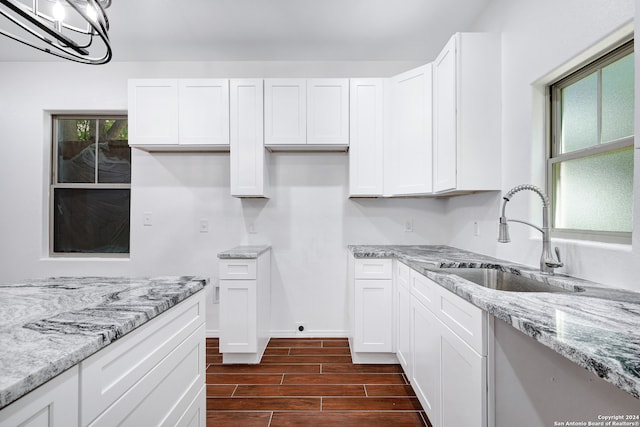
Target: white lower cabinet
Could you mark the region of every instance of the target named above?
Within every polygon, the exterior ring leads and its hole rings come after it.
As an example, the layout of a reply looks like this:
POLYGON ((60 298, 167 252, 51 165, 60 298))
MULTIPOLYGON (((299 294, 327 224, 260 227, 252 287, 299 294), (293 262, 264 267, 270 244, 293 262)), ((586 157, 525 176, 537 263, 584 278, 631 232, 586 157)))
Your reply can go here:
POLYGON ((439 345, 441 385, 440 390, 441 397, 440 420, 440 426, 472 426, 482 427, 487 425, 486 412, 486 356, 481 356, 472 349, 459 337, 443 324, 440 323, 439 345))
POLYGON ((392 295, 392 279, 357 279, 355 285, 355 311, 356 323, 355 336, 353 348, 357 352, 393 352, 392 342, 392 311, 391 307, 392 295))
POLYGON ((225 364, 240 363, 255 364, 259 363, 268 343, 270 336, 270 251, 266 250, 255 259, 221 259, 219 263, 220 281, 220 350, 225 364))
POLYGON ((397 363, 394 341, 395 337, 394 328, 394 290, 392 264, 392 259, 354 259, 351 255, 350 260, 353 277, 352 321, 353 329, 353 334, 350 338, 351 354, 354 363, 397 363))
POLYGON ((0 427, 69 427, 78 426, 78 406, 79 402, 78 389, 78 365, 62 373, 15 402, 0 410, 0 427))
POLYGON ((488 423, 487 378, 487 334, 488 314, 418 273, 412 270, 412 281, 423 286, 421 293, 419 288, 414 287, 411 299, 411 315, 412 365, 411 384, 433 427, 450 427, 454 426, 477 427, 486 427, 488 423), (428 307, 424 303, 424 294, 433 295, 433 305, 428 307), (447 324, 456 325, 462 331, 469 332, 459 335, 451 329, 447 324), (481 331, 478 336, 475 330, 481 331))
POLYGON ((400 363, 433 427, 489 427, 493 416, 488 397, 488 379, 491 372, 489 350, 492 346, 491 322, 489 314, 397 260, 373 258, 366 259, 349 257, 350 298, 352 306, 351 329, 353 334, 350 338, 353 363, 400 363))
POLYGON ((439 339, 439 332, 438 321, 434 314, 415 298, 411 298, 411 324, 412 356, 413 365, 410 377, 410 382, 418 398, 430 420, 433 427, 441 426, 440 421, 441 397, 439 339))
POLYGON ((395 261, 396 268, 395 273, 397 284, 395 288, 396 292, 396 311, 397 315, 396 332, 396 356, 408 378, 411 378, 412 374, 411 343, 411 304, 410 281, 410 275, 411 269, 407 266, 399 261, 395 261))

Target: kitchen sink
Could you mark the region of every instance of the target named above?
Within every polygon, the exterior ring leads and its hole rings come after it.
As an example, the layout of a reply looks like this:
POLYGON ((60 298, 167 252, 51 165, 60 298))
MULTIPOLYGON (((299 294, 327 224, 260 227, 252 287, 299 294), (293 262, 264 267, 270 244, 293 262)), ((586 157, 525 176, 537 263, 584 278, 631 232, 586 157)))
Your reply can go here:
POLYGON ((433 271, 453 274, 484 287, 501 291, 524 292, 545 292, 568 293, 584 291, 580 287, 566 288, 552 285, 532 279, 516 274, 495 269, 483 268, 440 268, 433 271))

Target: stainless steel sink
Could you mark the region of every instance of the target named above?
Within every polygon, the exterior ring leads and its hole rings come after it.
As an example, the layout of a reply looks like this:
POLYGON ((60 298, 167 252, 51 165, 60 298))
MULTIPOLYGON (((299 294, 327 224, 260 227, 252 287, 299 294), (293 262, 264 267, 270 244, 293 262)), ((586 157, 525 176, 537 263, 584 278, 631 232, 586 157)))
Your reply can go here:
POLYGON ((484 287, 497 290, 516 292, 545 292, 568 293, 584 291, 582 288, 565 288, 551 285, 541 282, 516 274, 499 270, 486 268, 440 268, 433 271, 453 274, 484 287))

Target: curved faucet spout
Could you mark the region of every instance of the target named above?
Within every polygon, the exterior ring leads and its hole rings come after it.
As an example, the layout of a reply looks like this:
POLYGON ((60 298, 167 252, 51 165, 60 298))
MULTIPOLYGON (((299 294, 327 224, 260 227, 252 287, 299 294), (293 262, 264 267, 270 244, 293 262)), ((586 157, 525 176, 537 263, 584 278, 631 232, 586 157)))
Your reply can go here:
POLYGON ((549 274, 554 274, 554 268, 562 267, 563 263, 560 260, 560 256, 558 248, 556 248, 557 260, 552 254, 550 248, 550 236, 548 224, 549 224, 548 214, 549 201, 545 193, 539 188, 533 185, 527 184, 516 186, 507 192, 503 197, 502 215, 499 220, 499 233, 498 242, 505 243, 510 242, 508 226, 508 222, 516 222, 528 225, 541 232, 543 236, 543 244, 540 262, 540 269, 542 273, 549 274), (506 204, 510 201, 514 194, 524 190, 530 190, 537 194, 542 199, 543 207, 543 225, 540 227, 525 221, 514 219, 507 219, 506 214, 506 204))

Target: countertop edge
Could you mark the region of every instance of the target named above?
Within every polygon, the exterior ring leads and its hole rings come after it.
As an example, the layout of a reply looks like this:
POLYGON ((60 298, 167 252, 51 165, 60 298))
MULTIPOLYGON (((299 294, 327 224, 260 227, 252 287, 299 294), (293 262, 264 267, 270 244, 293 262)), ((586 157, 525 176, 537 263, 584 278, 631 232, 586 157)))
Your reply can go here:
POLYGON ((261 255, 266 252, 271 250, 271 246, 267 245, 249 245, 245 246, 238 246, 228 250, 221 252, 217 254, 218 259, 257 259, 261 255))

